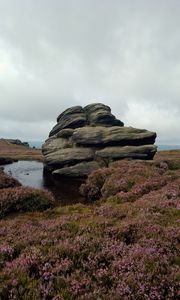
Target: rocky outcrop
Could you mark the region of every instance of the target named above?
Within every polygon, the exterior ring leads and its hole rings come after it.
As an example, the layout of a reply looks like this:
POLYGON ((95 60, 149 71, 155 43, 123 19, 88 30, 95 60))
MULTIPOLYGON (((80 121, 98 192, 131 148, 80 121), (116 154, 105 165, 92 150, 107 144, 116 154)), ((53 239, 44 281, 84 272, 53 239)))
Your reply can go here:
POLYGON ((156 137, 156 133, 143 129, 139 129, 131 127, 124 127, 124 123, 116 118, 111 112, 110 107, 100 103, 96 103, 85 106, 86 107, 77 106, 69 108, 60 114, 57 119, 57 123, 50 132, 49 137, 44 144, 42 148, 43 154, 44 154, 45 170, 51 172, 54 176, 77 177, 84 177, 100 167, 107 166, 112 161, 126 158, 131 159, 152 159, 157 150, 156 146, 154 144, 156 137))
POLYGON ((57 119, 57 123, 53 128, 48 136, 52 136, 58 133, 60 133, 61 130, 66 129, 73 129, 82 127, 88 125, 95 126, 99 125, 108 126, 121 126, 125 125, 121 121, 116 119, 116 118, 111 112, 111 111, 110 107, 100 103, 95 103, 97 104, 91 104, 83 108, 81 106, 77 106, 69 108, 59 115, 57 119))
POLYGON ((21 140, 17 139, 5 139, 6 141, 12 144, 23 146, 25 146, 29 148, 29 143, 27 142, 22 142, 21 140))

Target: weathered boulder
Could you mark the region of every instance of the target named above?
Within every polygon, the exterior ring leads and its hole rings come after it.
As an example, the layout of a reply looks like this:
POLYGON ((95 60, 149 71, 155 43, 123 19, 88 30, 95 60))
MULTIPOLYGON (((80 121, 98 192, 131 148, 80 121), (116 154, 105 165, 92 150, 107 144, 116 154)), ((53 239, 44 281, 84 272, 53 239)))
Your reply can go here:
POLYGON ((61 149, 68 148, 72 147, 72 144, 69 139, 63 138, 54 137, 47 139, 45 143, 44 145, 43 143, 42 150, 44 155, 49 155, 47 154, 53 153, 61 149))
POLYGON ((116 119, 116 118, 111 112, 111 111, 110 107, 105 105, 101 103, 94 103, 96 104, 91 104, 83 108, 80 106, 76 106, 69 108, 60 114, 57 119, 57 123, 50 132, 49 136, 51 137, 52 136, 56 134, 61 132, 61 130, 69 128, 72 129, 79 128, 88 125, 96 126, 94 125, 113 126, 122 126, 124 125, 122 121, 116 119))
POLYGON ((57 119, 57 123, 50 132, 49 137, 45 142, 42 148, 44 156, 45 170, 53 174, 53 176, 76 177, 84 177, 93 171, 103 166, 108 166, 112 161, 126 158, 129 159, 152 159, 158 149, 154 145, 156 137, 156 133, 143 129, 139 129, 131 127, 124 127, 123 122, 117 119, 111 112, 110 107, 101 103, 95 103, 85 106, 86 107, 77 106, 69 108, 60 114, 57 119))
POLYGON ((151 144, 155 143, 156 133, 152 132, 142 129, 138 129, 130 127, 107 127, 109 128, 97 126, 98 127, 90 127, 86 126, 86 127, 76 129, 73 134, 72 136, 72 140, 79 145, 84 145, 82 146, 88 145, 92 146, 92 145, 96 146, 115 145, 122 145, 120 146, 129 145, 138 145, 151 144))
POLYGON ((86 125, 86 117, 84 113, 76 113, 74 114, 64 115, 60 118, 58 123, 54 126, 49 135, 50 136, 51 136, 57 133, 61 130, 67 128, 76 128, 81 127, 86 125))
POLYGON ((82 161, 88 161, 93 160, 94 156, 94 152, 92 149, 88 148, 66 148, 64 149, 60 149, 50 153, 45 154, 45 163, 51 166, 55 165, 57 168, 57 166, 62 167, 66 165, 73 165, 82 161))
POLYGON ((124 147, 119 146, 111 147, 107 147, 101 150, 97 150, 95 153, 95 154, 97 157, 106 158, 113 160, 121 159, 123 158, 142 159, 152 159, 154 156, 157 150, 157 147, 154 145, 144 145, 142 146, 122 146, 124 147))
POLYGON ((99 103, 95 104, 91 104, 84 107, 84 110, 86 114, 87 118, 88 124, 92 125, 96 125, 113 126, 121 126, 125 125, 121 121, 116 119, 116 118, 112 113, 111 115, 111 110, 109 106, 99 103))
POLYGON ((82 106, 75 106, 67 109, 63 112, 57 117, 57 122, 59 122, 62 118, 62 117, 66 115, 66 116, 69 115, 75 114, 82 113, 84 112, 82 106))

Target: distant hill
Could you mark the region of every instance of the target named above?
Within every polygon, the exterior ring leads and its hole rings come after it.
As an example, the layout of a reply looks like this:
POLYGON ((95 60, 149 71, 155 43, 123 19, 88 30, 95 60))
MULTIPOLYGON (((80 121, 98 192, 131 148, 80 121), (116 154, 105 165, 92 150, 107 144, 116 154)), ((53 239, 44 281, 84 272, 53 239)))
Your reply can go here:
POLYGON ((0 158, 10 158, 16 160, 41 160, 42 162, 42 155, 41 150, 35 149, 30 148, 28 144, 20 143, 12 143, 11 140, 5 139, 0 139, 0 158))
POLYGON ((167 150, 175 150, 180 149, 180 145, 157 145, 158 147, 158 151, 167 150))
POLYGON ((29 147, 29 146, 28 142, 22 142, 21 140, 17 139, 5 139, 6 141, 12 144, 18 145, 22 145, 28 147, 29 147))

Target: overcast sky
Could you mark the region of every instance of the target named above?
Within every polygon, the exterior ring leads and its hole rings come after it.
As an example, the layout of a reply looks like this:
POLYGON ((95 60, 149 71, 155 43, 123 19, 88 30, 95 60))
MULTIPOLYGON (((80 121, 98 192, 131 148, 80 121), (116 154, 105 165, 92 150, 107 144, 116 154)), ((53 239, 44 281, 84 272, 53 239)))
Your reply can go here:
POLYGON ((86 105, 92 102, 102 102, 111 106, 113 113, 127 125, 156 131, 158 136, 158 143, 180 144, 180 0, 0 0, 0 137, 41 140, 46 138, 60 112, 71 106, 78 105, 86 105))

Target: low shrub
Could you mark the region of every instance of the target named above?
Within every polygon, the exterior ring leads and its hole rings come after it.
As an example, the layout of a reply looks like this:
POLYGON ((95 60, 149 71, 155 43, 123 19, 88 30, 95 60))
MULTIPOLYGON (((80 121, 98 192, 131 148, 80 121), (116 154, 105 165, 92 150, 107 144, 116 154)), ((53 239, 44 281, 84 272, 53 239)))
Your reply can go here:
POLYGON ((166 160, 166 162, 168 166, 169 169, 172 170, 176 170, 180 169, 180 160, 166 160))
POLYGON ((18 182, 19 181, 15 179, 4 173, 3 169, 0 169, 0 189, 8 188, 11 187, 15 187, 20 186, 22 185, 18 182))
POLYGON ((103 169, 98 169, 98 170, 91 173, 88 177, 85 184, 84 182, 80 187, 80 194, 85 197, 89 200, 96 200, 100 198, 101 196, 101 189, 105 182, 107 178, 108 178, 112 171, 111 168, 101 168, 103 169))
MULTIPOLYGON (((101 195, 106 192, 108 199, 91 205, 78 204, 64 207, 58 207, 42 212, 18 214, 14 217, 0 220, 0 299, 52 300, 93 300, 97 299, 108 300, 117 300, 121 299, 134 300, 171 300, 179 299, 179 263, 180 249, 179 245, 180 237, 179 225, 180 191, 180 176, 179 171, 168 170, 166 162, 141 164, 137 161, 137 165, 121 163, 114 163, 110 168, 97 171, 91 177, 91 187, 96 186, 101 195), (117 203, 114 197, 120 193, 130 195, 134 189, 138 195, 134 202, 117 203), (124 171, 125 182, 121 177, 124 171), (173 178, 166 174, 175 174, 173 178), (132 176, 130 181, 130 171, 132 176)), ((13 188, 17 190, 22 188, 13 188)))
POLYGON ((142 196, 148 193, 152 190, 156 190, 164 186, 167 182, 171 180, 171 176, 166 174, 168 167, 165 162, 157 163, 151 163, 143 161, 130 161, 125 160, 121 161, 112 163, 110 167, 97 170, 90 175, 85 183, 81 185, 80 189, 80 193, 84 196, 89 200, 93 200, 102 199, 106 200, 110 197, 112 199, 114 198, 115 201, 120 202, 133 201, 142 196))
POLYGON ((179 197, 178 180, 171 187, 171 183, 150 195, 145 195, 143 200, 138 200, 130 204, 103 203, 99 206, 93 205, 90 210, 85 211, 85 206, 78 207, 77 205, 66 208, 65 215, 60 209, 53 209, 54 213, 48 217, 47 213, 26 215, 0 221, 0 299, 28 299, 45 299, 77 299, 81 300, 92 299, 113 300, 126 299, 133 300, 146 299, 153 300, 157 299, 162 300, 178 299, 179 269, 178 265, 179 243, 179 229, 176 215, 172 213, 169 219, 169 212, 177 211, 177 205, 179 197))
POLYGON ((1 189, 0 192, 0 219, 10 213, 19 212, 23 212, 30 211, 28 212, 37 211, 42 211, 48 209, 48 208, 53 206, 54 202, 54 199, 51 193, 47 191, 28 187, 14 187, 16 188, 11 188, 1 189))

